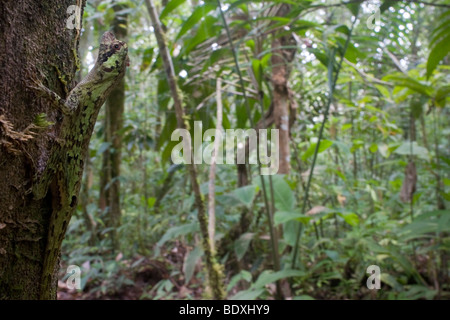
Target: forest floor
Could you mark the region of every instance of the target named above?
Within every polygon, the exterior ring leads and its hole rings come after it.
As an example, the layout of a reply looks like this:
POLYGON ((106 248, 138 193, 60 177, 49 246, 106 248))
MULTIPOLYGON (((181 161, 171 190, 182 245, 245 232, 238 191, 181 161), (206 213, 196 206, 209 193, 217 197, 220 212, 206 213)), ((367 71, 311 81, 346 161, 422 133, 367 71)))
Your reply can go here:
MULTIPOLYGON (((116 257, 116 261, 120 263, 120 269, 108 278, 98 279, 87 279, 87 282, 83 290, 69 289, 65 281, 58 281, 58 300, 129 300, 152 299, 167 299, 172 300, 189 299, 200 300, 203 296, 203 284, 197 277, 193 276, 187 286, 182 271, 184 259, 186 249, 182 245, 178 245, 169 252, 162 253, 162 258, 150 258, 141 256, 137 256, 129 260, 121 260, 121 253, 116 257), (161 284, 165 281, 164 285, 161 284)), ((196 273, 202 270, 198 264, 196 268, 196 273)), ((58 278, 63 279, 64 273, 58 278)))

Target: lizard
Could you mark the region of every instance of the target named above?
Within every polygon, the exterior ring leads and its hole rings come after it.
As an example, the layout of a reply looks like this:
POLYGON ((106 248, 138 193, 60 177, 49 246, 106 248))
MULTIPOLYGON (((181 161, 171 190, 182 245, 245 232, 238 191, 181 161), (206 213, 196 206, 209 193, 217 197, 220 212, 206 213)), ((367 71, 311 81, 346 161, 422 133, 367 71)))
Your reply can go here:
POLYGON ((85 157, 89 147, 89 143, 99 111, 111 92, 123 78, 129 62, 127 44, 115 38, 114 33, 107 31, 101 38, 98 55, 95 65, 85 78, 74 87, 64 99, 45 86, 38 80, 33 80, 32 88, 47 99, 63 114, 60 133, 58 139, 61 143, 56 143, 53 147, 50 159, 33 188, 34 198, 41 199, 51 192, 52 210, 49 223, 41 277, 40 299, 52 299, 56 297, 55 272, 59 258, 61 246, 69 223, 76 206, 80 188, 85 157))

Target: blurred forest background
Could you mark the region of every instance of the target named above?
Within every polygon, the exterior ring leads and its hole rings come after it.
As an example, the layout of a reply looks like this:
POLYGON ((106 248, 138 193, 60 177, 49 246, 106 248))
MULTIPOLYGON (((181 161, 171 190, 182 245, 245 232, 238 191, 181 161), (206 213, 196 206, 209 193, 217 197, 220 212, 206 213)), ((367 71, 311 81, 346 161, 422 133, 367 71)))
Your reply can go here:
POLYGON ((450 40, 450 5, 445 1, 347 1, 282 0, 262 1, 238 0, 131 0, 125 1, 89 0, 85 6, 80 44, 81 79, 95 63, 98 40, 102 33, 112 29, 118 38, 128 43, 131 63, 123 83, 112 94, 99 115, 86 162, 80 201, 63 244, 58 299, 195 299, 224 297, 235 299, 449 299, 450 295, 450 192, 449 60, 450 40), (162 52, 155 36, 155 19, 160 21, 183 109, 185 122, 192 129, 195 121, 202 121, 203 131, 210 128, 280 128, 280 174, 261 178, 258 165, 196 165, 199 190, 193 187, 189 166, 172 164, 170 155, 177 142, 170 139, 177 126, 176 109, 162 52), (68 290, 66 283, 68 265, 81 266, 81 290, 68 290), (381 290, 369 290, 366 285, 368 266, 377 265, 381 271, 381 290), (204 242, 205 231, 199 224, 198 199, 202 200, 211 243, 204 242), (149 13, 154 5, 157 15, 152 19, 149 13))

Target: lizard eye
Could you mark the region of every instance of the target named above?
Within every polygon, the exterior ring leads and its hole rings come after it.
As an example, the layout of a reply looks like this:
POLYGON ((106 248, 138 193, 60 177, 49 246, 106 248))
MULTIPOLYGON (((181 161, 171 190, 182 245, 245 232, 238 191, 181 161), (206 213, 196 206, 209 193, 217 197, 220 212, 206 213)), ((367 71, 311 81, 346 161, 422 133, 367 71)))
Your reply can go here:
POLYGON ((114 47, 116 50, 120 48, 121 47, 117 44, 115 44, 114 47))

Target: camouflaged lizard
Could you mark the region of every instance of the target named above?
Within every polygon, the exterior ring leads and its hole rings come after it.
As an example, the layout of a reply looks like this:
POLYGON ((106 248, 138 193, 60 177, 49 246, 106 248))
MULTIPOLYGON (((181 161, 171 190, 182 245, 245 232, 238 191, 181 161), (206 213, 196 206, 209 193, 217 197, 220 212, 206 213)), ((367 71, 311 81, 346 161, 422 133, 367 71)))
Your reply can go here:
POLYGON ((34 89, 38 91, 48 99, 64 114, 58 139, 61 143, 55 144, 52 150, 52 156, 47 165, 33 189, 34 198, 44 198, 50 191, 52 202, 52 213, 50 219, 49 228, 41 281, 41 299, 51 299, 56 297, 54 272, 58 262, 62 242, 73 212, 76 206, 80 188, 85 157, 88 150, 89 143, 99 110, 113 89, 121 80, 129 63, 127 44, 116 39, 113 33, 107 32, 102 36, 97 60, 94 67, 84 79, 63 99, 38 81, 34 81, 34 89))

